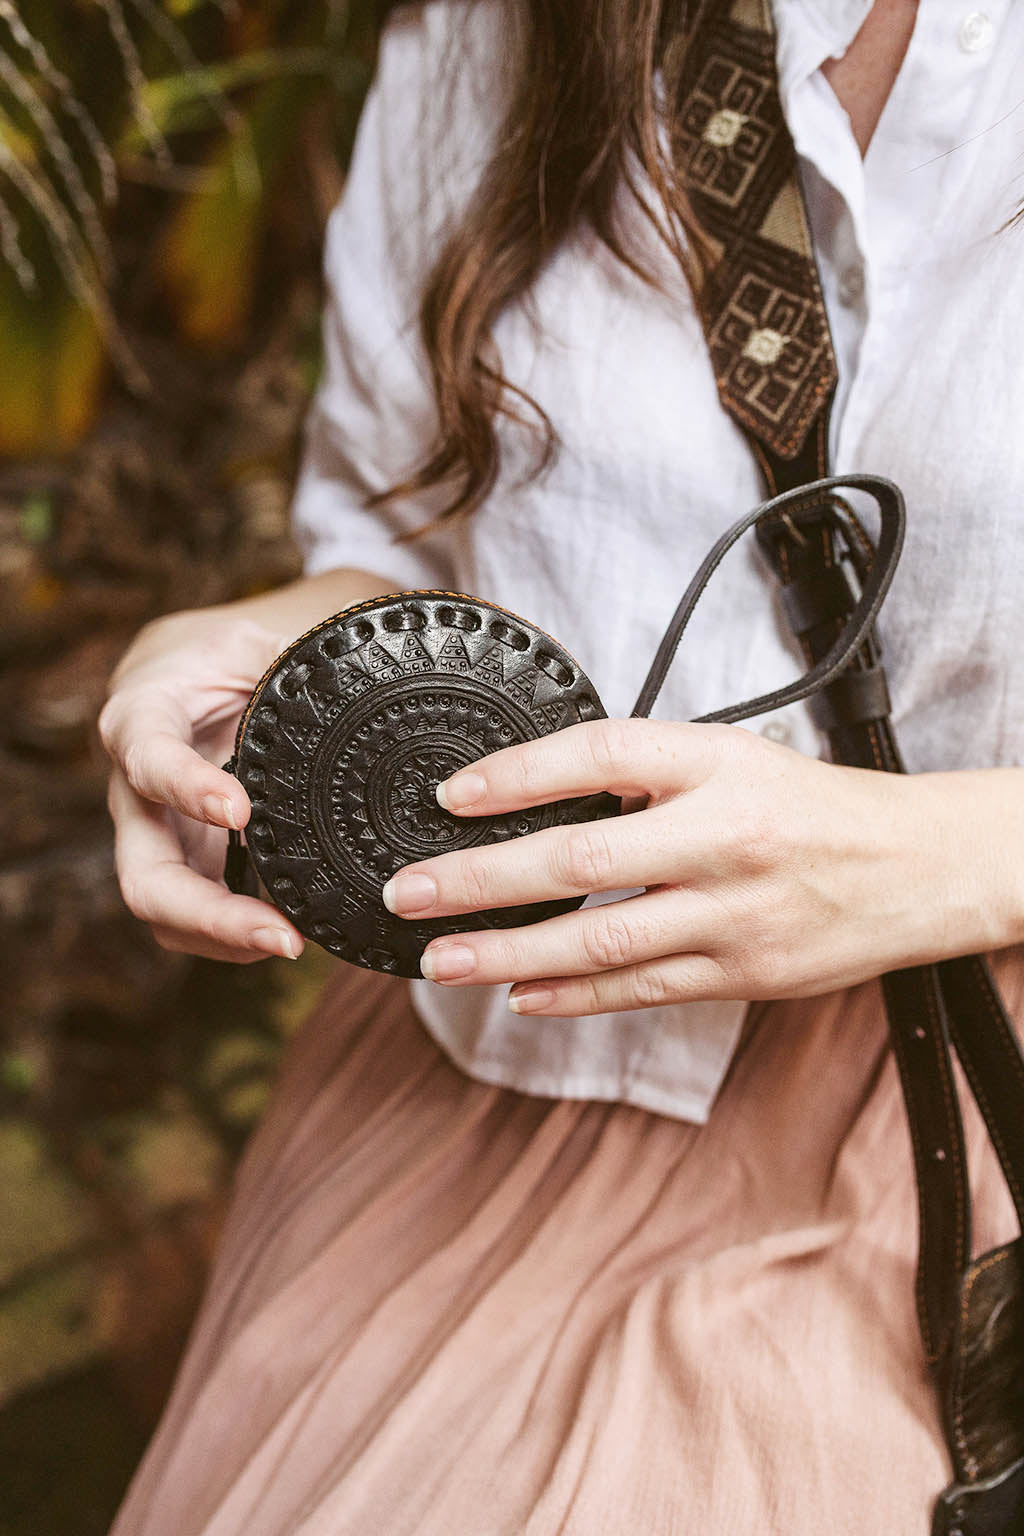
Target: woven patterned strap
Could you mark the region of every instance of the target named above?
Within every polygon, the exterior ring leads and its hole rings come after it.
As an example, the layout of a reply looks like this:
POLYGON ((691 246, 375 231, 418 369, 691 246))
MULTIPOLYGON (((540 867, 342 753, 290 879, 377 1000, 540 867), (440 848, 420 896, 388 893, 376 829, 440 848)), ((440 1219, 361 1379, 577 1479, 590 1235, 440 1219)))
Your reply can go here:
POLYGON ((675 154, 684 173, 694 222, 700 231, 703 276, 696 294, 720 396, 725 409, 771 454, 790 461, 800 455, 812 426, 826 416, 838 374, 797 168, 795 150, 784 117, 777 82, 774 30, 769 0, 736 0, 707 6, 689 46, 698 66, 687 74, 692 83, 677 115, 675 154))

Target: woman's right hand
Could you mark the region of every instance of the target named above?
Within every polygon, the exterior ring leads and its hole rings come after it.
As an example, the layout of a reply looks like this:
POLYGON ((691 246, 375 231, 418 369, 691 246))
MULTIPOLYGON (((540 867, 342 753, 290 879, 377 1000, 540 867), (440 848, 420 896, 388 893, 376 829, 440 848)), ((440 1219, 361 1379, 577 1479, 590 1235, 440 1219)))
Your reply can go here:
POLYGON ((291 639, 224 608, 177 613, 147 624, 125 654, 111 678, 108 700, 99 717, 100 737, 113 762, 108 801, 115 826, 117 870, 124 899, 134 915, 149 924, 162 947, 224 961, 251 962, 272 955, 296 958, 304 947, 302 937, 278 910, 256 899, 230 893, 221 881, 226 845, 225 829, 244 827, 252 809, 242 785, 218 766, 231 755, 237 721, 255 685, 291 639))

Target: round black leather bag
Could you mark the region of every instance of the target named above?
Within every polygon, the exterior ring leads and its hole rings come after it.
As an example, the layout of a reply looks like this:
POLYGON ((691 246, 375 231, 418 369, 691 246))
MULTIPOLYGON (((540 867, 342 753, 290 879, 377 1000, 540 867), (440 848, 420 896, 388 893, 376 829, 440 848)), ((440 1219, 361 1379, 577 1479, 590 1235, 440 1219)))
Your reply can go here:
MULTIPOLYGON (((495 816, 455 818, 436 802, 436 785, 455 771, 494 751, 606 714, 589 679, 565 649, 529 622, 483 601, 455 594, 419 590, 383 597, 347 609, 296 640, 261 679, 242 718, 231 765, 253 802, 246 840, 252 863, 272 899, 304 935, 353 964, 408 977, 418 976, 423 948, 440 934, 529 923, 579 907, 584 897, 424 921, 395 918, 381 902, 381 888, 402 866, 446 852, 520 837, 534 831, 618 814, 619 802, 608 794, 568 800, 495 816)), ((241 884, 229 867, 229 884, 241 884)))

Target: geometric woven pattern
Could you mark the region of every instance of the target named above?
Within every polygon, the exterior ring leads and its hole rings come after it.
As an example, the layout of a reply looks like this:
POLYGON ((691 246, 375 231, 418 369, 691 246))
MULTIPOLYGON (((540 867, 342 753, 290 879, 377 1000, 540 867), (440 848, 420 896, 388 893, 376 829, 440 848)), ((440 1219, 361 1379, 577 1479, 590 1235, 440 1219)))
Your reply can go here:
POLYGON ((687 46, 693 85, 674 117, 674 155, 686 185, 692 216, 704 235, 704 275, 697 297, 722 405, 772 453, 788 460, 798 456, 811 427, 830 402, 837 376, 832 342, 797 171, 795 152, 778 94, 774 31, 769 0, 723 0, 706 8, 706 17, 687 46))

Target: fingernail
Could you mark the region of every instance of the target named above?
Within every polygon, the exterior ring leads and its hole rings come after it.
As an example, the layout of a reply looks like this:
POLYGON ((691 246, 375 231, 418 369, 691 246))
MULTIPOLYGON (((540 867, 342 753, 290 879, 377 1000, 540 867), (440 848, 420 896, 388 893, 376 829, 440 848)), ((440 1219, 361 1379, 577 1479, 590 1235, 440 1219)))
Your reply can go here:
POLYGON ((525 1014, 542 1013, 554 1002, 554 995, 552 991, 543 989, 511 993, 509 999, 508 1006, 510 1011, 516 1014, 525 1014))
POLYGON ((425 950, 421 958, 421 972, 428 979, 435 982, 445 982, 465 978, 475 970, 477 962, 475 952, 467 946, 457 945, 444 945, 425 950))
POLYGON ((252 931, 250 942, 252 946, 268 954, 290 959, 297 959, 300 952, 295 940, 288 931, 275 928, 262 928, 252 931))
POLYGON ((237 830, 237 821, 231 799, 213 794, 209 794, 202 799, 202 809, 207 819, 218 825, 225 825, 232 829, 237 830))
POLYGON ((486 793, 486 782, 480 774, 471 771, 457 774, 437 785, 436 797, 442 808, 452 812, 464 809, 482 799, 486 793))
POLYGON ((420 874, 401 874, 390 879, 382 889, 382 899, 388 910, 397 915, 417 914, 428 910, 436 904, 438 894, 436 884, 430 877, 420 874))

